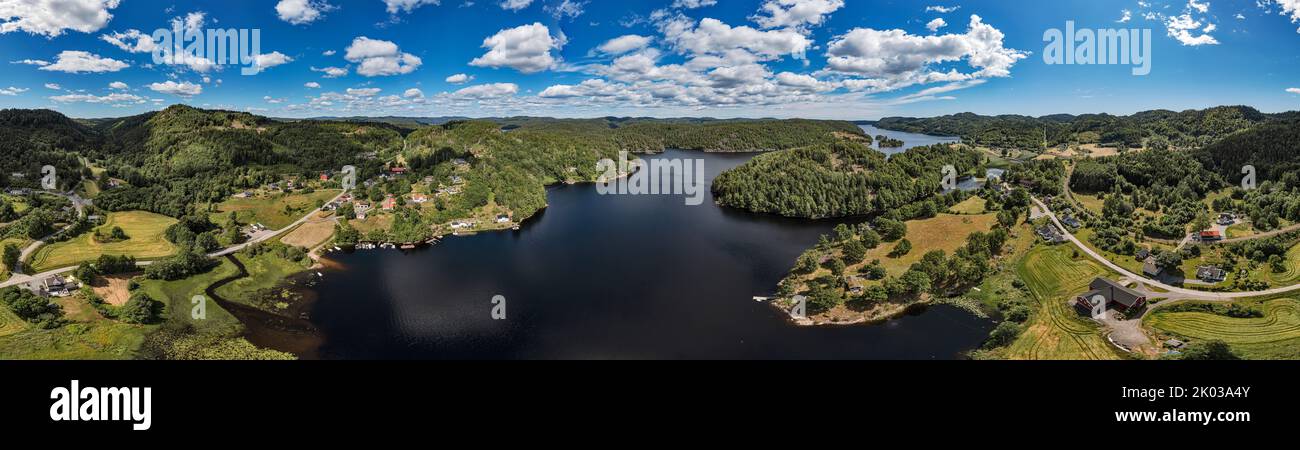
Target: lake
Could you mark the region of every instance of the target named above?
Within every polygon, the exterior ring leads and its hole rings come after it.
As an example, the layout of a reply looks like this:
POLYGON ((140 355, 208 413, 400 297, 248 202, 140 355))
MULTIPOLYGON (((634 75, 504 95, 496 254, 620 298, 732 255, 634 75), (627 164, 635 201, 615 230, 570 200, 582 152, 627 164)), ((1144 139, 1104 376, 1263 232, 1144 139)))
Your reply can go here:
MULTIPOLYGON (((329 254, 330 267, 315 288, 311 319, 324 341, 316 355, 329 359, 952 359, 983 342, 994 324, 953 307, 937 306, 884 324, 836 327, 799 327, 789 323, 783 313, 751 298, 770 295, 799 255, 838 222, 793 220, 720 208, 709 197, 703 206, 687 206, 681 196, 600 196, 592 184, 549 188, 549 208, 516 231, 447 238, 441 245, 409 252, 389 250, 329 254), (493 320, 493 297, 504 297, 506 320, 493 320)), ((703 158, 709 184, 718 173, 743 163, 755 155, 672 151, 648 158, 703 158)))
POLYGON ((873 138, 882 135, 903 141, 905 146, 897 148, 879 148, 879 142, 872 143, 874 148, 890 156, 904 152, 909 149, 916 147, 947 143, 957 143, 961 141, 959 137, 949 137, 910 133, 880 129, 874 126, 868 125, 861 125, 860 127, 865 133, 873 138))

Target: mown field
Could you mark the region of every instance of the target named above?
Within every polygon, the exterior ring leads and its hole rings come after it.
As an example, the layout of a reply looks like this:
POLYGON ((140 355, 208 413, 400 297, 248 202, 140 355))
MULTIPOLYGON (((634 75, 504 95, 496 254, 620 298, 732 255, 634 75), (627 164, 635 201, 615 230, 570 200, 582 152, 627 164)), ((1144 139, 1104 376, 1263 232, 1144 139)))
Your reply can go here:
POLYGON ((1016 264, 1015 271, 1031 291, 1036 311, 1019 338, 1005 350, 1005 358, 1010 359, 1053 360, 1097 360, 1120 359, 1121 355, 1105 338, 1099 325, 1078 314, 1069 303, 1073 296, 1086 291, 1088 285, 1095 277, 1107 275, 1107 271, 1085 256, 1074 257, 1075 246, 1069 245, 1046 246, 1040 245, 1031 250, 1016 264))
POLYGON ((1289 297, 1258 302, 1245 302, 1246 305, 1255 305, 1264 311, 1264 318, 1236 318, 1205 312, 1164 312, 1157 310, 1145 319, 1143 324, 1165 335, 1170 335, 1186 340, 1222 340, 1228 343, 1243 357, 1254 359, 1300 359, 1300 301, 1289 297))
POLYGON ((1300 282, 1300 245, 1296 245, 1289 249, 1285 256, 1284 263, 1285 270, 1281 272, 1273 272, 1269 265, 1265 265, 1259 270, 1262 274, 1263 280, 1269 283, 1273 286, 1283 286, 1292 285, 1300 282))
POLYGON ((333 234, 336 222, 332 220, 322 220, 320 221, 311 221, 303 224, 281 238, 282 243, 292 246, 312 249, 328 241, 333 234))
POLYGON ((227 223, 230 212, 235 212, 240 223, 246 224, 259 223, 273 230, 283 229, 299 219, 308 212, 318 208, 320 204, 328 201, 339 195, 343 191, 336 190, 318 190, 310 194, 295 193, 291 194, 279 193, 248 198, 232 198, 218 205, 217 212, 210 215, 210 219, 217 224, 227 223))
POLYGON ((35 272, 40 272, 78 265, 79 263, 96 259, 101 255, 129 255, 141 259, 154 259, 171 255, 176 251, 176 247, 165 239, 165 230, 178 221, 172 218, 148 212, 133 211, 112 213, 108 215, 106 223, 98 228, 105 236, 114 227, 121 227, 129 238, 125 241, 104 243, 96 242, 92 231, 67 241, 48 245, 38 250, 29 263, 33 267, 35 272))
POLYGON ((0 338, 21 332, 27 328, 27 324, 5 307, 0 307, 0 338))
POLYGON ((972 197, 951 207, 950 211, 955 214, 972 215, 982 214, 986 212, 987 201, 977 196, 972 197))
POLYGON ((907 222, 908 231, 906 238, 913 244, 913 250, 907 255, 897 258, 888 257, 898 243, 884 243, 867 253, 864 261, 868 263, 878 258, 891 277, 900 275, 915 263, 921 260, 925 253, 936 250, 944 250, 949 256, 957 249, 965 245, 970 234, 977 232, 989 232, 996 221, 996 214, 970 215, 957 215, 943 214, 931 219, 907 222))

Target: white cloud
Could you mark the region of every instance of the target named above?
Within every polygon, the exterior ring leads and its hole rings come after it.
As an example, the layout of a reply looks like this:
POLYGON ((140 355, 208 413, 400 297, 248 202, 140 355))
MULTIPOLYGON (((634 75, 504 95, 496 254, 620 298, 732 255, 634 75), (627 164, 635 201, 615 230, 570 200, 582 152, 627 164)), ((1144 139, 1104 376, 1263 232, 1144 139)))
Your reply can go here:
POLYGON ((1285 91, 1289 93, 1300 95, 1300 88, 1289 88, 1285 91))
POLYGON ((158 47, 152 36, 135 29, 130 29, 125 32, 118 32, 101 35, 101 39, 125 51, 132 53, 150 53, 155 51, 158 47))
POLYGON ((53 38, 62 35, 67 29, 87 33, 95 32, 103 28, 113 17, 110 11, 120 5, 120 0, 2 0, 0 4, 0 34, 16 31, 23 31, 35 35, 41 35, 53 38))
POLYGON ((608 55, 620 55, 628 52, 645 48, 652 42, 653 38, 645 36, 635 35, 625 35, 620 37, 612 39, 601 45, 597 49, 600 53, 608 55))
MULTIPOLYGON (((1279 7, 1279 15, 1288 16, 1293 24, 1300 23, 1300 0, 1260 0, 1256 3, 1262 8, 1266 8, 1267 12, 1272 12, 1268 9, 1274 4, 1279 7)), ((1300 33, 1300 28, 1298 28, 1296 33, 1300 33)))
POLYGON ((267 69, 292 62, 293 59, 277 51, 267 54, 260 54, 254 57, 253 67, 257 72, 267 69))
POLYGON ((378 94, 383 89, 377 88, 348 88, 345 92, 349 95, 361 97, 370 97, 378 94))
POLYGON ((409 99, 423 98, 425 97, 424 93, 418 88, 412 88, 408 89, 404 92, 402 97, 409 99))
POLYGON ((203 90, 201 85, 188 82, 182 82, 180 83, 171 80, 161 83, 153 83, 149 85, 150 89, 158 93, 169 94, 185 97, 189 97, 201 94, 203 90))
POLYGON ((403 12, 408 13, 425 5, 432 5, 436 6, 440 5, 440 0, 384 0, 384 2, 387 6, 387 12, 391 14, 396 14, 399 12, 403 12))
POLYGON ((451 75, 445 79, 445 82, 452 84, 464 84, 470 82, 474 80, 474 76, 461 73, 459 74, 451 75))
POLYGON ((551 4, 544 7, 544 11, 550 14, 557 20, 562 20, 566 18, 577 18, 585 13, 584 9, 587 3, 573 0, 561 0, 560 2, 551 4))
MULTIPOLYGON (((1185 46, 1218 45, 1217 39, 1210 34, 1217 29, 1217 25, 1213 23, 1206 23, 1210 20, 1207 16, 1210 5, 1209 2, 1199 3, 1195 0, 1189 0, 1181 15, 1171 16, 1156 15, 1162 17, 1168 36, 1173 38, 1185 46)), ((1148 13, 1149 20, 1152 13, 1148 13)), ((1287 0, 1291 1, 1300 1, 1300 0, 1287 0)))
POLYGON ((717 4, 717 0, 675 0, 671 7, 675 9, 693 9, 710 6, 713 6, 717 4))
POLYGON ((39 66, 47 66, 51 64, 48 61, 31 59, 23 59, 25 60, 11 61, 12 64, 19 64, 39 66))
POLYGON ((304 84, 304 87, 311 89, 318 89, 322 86, 317 82, 308 82, 304 84))
POLYGON ((1130 10, 1126 9, 1122 11, 1122 17, 1116 22, 1121 23, 1129 23, 1132 19, 1132 11, 1130 10))
POLYGON ((0 95, 9 96, 16 96, 23 93, 29 91, 29 89, 10 86, 11 87, 0 89, 0 95))
POLYGON ((932 32, 936 32, 940 29, 948 25, 946 21, 942 18, 936 18, 928 23, 925 27, 932 32))
POLYGON ((697 22, 683 16, 680 15, 660 22, 659 27, 666 41, 676 50, 695 54, 695 56, 708 55, 725 58, 732 61, 741 60, 773 60, 785 55, 791 55, 798 59, 803 59, 813 43, 809 38, 794 30, 772 30, 762 31, 746 26, 732 27, 716 19, 707 18, 697 22))
POLYGON ((120 90, 128 90, 130 85, 120 81, 116 81, 109 84, 109 89, 120 90))
POLYGON ((282 20, 295 25, 307 24, 315 21, 321 18, 325 12, 335 9, 334 5, 318 0, 280 0, 275 9, 278 17, 282 20))
POLYGON ((323 73, 325 78, 339 78, 345 76, 349 73, 349 67, 327 67, 321 68, 311 67, 310 70, 323 73))
POLYGON ((331 49, 332 50, 327 50, 323 52, 322 53, 323 56, 333 56, 337 53, 336 51, 331 49))
POLYGON ((759 14, 750 17, 764 29, 783 28, 801 28, 821 25, 830 14, 844 7, 844 0, 767 0, 761 5, 759 14))
POLYGON ((509 29, 505 29, 484 40, 482 47, 490 49, 484 55, 471 61, 471 66, 496 68, 509 67, 526 74, 537 73, 557 66, 557 59, 549 53, 553 49, 557 50, 565 46, 565 39, 552 37, 548 27, 539 23, 509 29))
POLYGON ((927 6, 925 10, 927 12, 934 12, 942 14, 952 13, 960 9, 960 6, 947 7, 941 6, 927 6))
POLYGON ((119 105, 138 104, 146 103, 146 99, 137 95, 120 93, 114 93, 103 96, 98 96, 87 94, 70 94, 50 97, 50 100, 61 103, 83 103, 119 105))
POLYGON ((515 11, 517 12, 530 6, 533 0, 502 0, 499 4, 500 7, 506 10, 515 11))
POLYGON ((1019 60, 1028 56, 1025 52, 1003 47, 1004 34, 999 30, 983 22, 979 16, 972 15, 968 31, 963 34, 951 34, 932 36, 917 36, 898 29, 884 31, 865 28, 858 28, 834 39, 829 46, 828 68, 834 72, 863 75, 876 78, 876 87, 897 87, 937 81, 958 81, 970 78, 1005 77, 1010 75, 1010 68, 1019 60), (952 71, 945 73, 933 71, 931 67, 963 60, 976 71, 969 74, 952 71))
POLYGON ((56 83, 45 83, 44 87, 51 90, 62 90, 62 86, 56 83))
POLYGON ((422 64, 422 59, 412 54, 402 52, 394 42, 372 39, 363 36, 355 39, 345 52, 345 60, 358 64, 357 74, 368 77, 408 74, 418 69, 422 64))
POLYGON ((94 73, 117 72, 130 66, 128 63, 100 56, 83 51, 63 51, 58 55, 55 63, 43 66, 40 70, 70 73, 94 73))
POLYGON ((454 97, 472 99, 481 99, 505 97, 515 95, 519 89, 517 85, 512 83, 493 83, 473 86, 458 90, 451 95, 454 97))

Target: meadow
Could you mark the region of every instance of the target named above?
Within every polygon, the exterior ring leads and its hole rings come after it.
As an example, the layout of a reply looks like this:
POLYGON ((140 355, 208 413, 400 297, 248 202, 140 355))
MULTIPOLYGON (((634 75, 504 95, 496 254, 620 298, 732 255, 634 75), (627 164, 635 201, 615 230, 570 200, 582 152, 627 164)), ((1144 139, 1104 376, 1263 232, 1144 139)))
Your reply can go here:
POLYGON ((1251 359, 1300 359, 1300 302, 1292 298, 1279 298, 1270 300, 1242 302, 1242 306, 1252 306, 1262 309, 1264 316, 1257 318, 1237 318, 1206 312, 1172 312, 1156 310, 1144 320, 1144 325, 1164 335, 1186 340, 1223 340, 1242 356, 1251 359))
POLYGON ((1019 338, 1006 349, 1003 356, 1007 359, 1050 360, 1100 360, 1121 359, 1121 354, 1103 337, 1101 327, 1090 319, 1079 314, 1070 303, 1073 296, 1087 291, 1089 283, 1097 277, 1110 275, 1100 265, 1084 256, 1075 256, 1076 249, 1073 245, 1039 246, 1035 247, 1016 263, 1015 270, 1018 277, 1025 282, 1031 294, 1034 313, 1019 338))
POLYGON ((210 219, 217 224, 225 224, 229 219, 229 214, 233 211, 241 224, 259 223, 273 230, 281 230, 301 218, 307 213, 339 195, 343 191, 324 189, 307 194, 299 193, 278 193, 257 195, 247 198, 232 198, 218 205, 217 212, 210 214, 210 219))
POLYGON ((172 218, 148 212, 132 211, 110 213, 105 224, 96 228, 105 235, 115 227, 121 227, 129 239, 118 242, 97 242, 92 231, 76 237, 68 241, 50 244, 38 250, 29 263, 37 273, 60 268, 75 266, 83 262, 95 260, 102 255, 129 255, 141 260, 155 259, 168 256, 176 252, 176 247, 165 239, 165 230, 178 221, 172 218))

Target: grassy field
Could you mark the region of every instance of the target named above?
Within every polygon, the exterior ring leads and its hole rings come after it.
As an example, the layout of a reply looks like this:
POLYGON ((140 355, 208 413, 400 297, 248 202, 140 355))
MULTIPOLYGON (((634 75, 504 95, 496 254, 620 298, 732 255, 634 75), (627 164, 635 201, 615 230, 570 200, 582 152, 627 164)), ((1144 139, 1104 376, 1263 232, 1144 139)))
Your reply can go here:
POLYGON ((973 215, 984 214, 986 210, 987 201, 977 196, 974 196, 950 208, 951 212, 956 214, 973 215))
POLYGON ((255 297, 261 291, 273 288, 286 278, 307 269, 303 265, 272 254, 263 254, 251 259, 245 255, 238 255, 239 260, 244 264, 250 276, 233 282, 219 288, 216 292, 219 296, 228 300, 260 307, 255 297))
POLYGON ((87 360, 130 359, 144 342, 144 336, 156 327, 124 324, 105 318, 81 296, 75 295, 54 300, 64 309, 65 317, 70 323, 54 330, 44 330, 21 321, 8 310, 0 307, 0 359, 64 360, 68 359, 87 360))
POLYGON ((1105 340, 1098 325, 1087 318, 1079 315, 1069 303, 1072 296, 1086 291, 1089 283, 1096 277, 1106 275, 1106 271, 1085 256, 1073 257, 1076 247, 1066 245, 1050 246, 1040 245, 1031 250, 1016 265, 1016 273, 1028 286, 1032 294, 1036 311, 1019 338, 1005 350, 1006 359, 1055 360, 1088 360, 1121 359, 1116 349, 1105 340))
POLYGON ((240 222, 245 224, 260 223, 273 230, 279 230, 291 224, 308 212, 317 208, 320 203, 328 201, 339 195, 341 190, 319 190, 309 194, 288 194, 280 193, 268 195, 261 195, 250 198, 232 198, 218 205, 218 212, 211 214, 209 219, 218 224, 226 224, 230 212, 235 212, 240 222))
POLYGON ((974 216, 942 214, 934 218, 918 221, 907 221, 908 231, 906 238, 913 244, 913 249, 909 254, 899 258, 891 258, 887 255, 893 250, 898 243, 885 243, 867 253, 865 259, 866 263, 878 259, 891 276, 901 275, 913 264, 919 261, 928 252, 936 250, 944 250, 949 256, 957 249, 965 245, 970 234, 977 232, 989 232, 996 221, 996 214, 987 214, 974 216))
POLYGON ((6 307, 0 306, 0 337, 3 337, 15 334, 27 329, 28 327, 27 323, 15 315, 6 307))
POLYGON ((1072 193, 1073 197, 1085 208, 1090 211, 1097 214, 1101 214, 1103 209, 1104 201, 1096 195, 1091 195, 1076 193, 1072 193))
POLYGON ((1240 223, 1228 227, 1226 230, 1226 238, 1231 239, 1247 237, 1251 236, 1257 233, 1256 231, 1250 223, 1240 223))
POLYGON ((1157 310, 1146 319, 1144 324, 1161 333, 1187 340, 1205 340, 1218 339, 1227 342, 1243 357, 1255 359, 1300 359, 1300 301, 1288 297, 1258 302, 1245 302, 1257 306, 1264 311, 1264 318, 1236 318, 1204 312, 1162 312, 1157 310))
POLYGON ((1282 272, 1273 272, 1271 268, 1268 264, 1263 264, 1258 271, 1260 274, 1259 279, 1268 283, 1273 286, 1285 286, 1295 284, 1300 281, 1300 244, 1289 249, 1285 256, 1285 260, 1284 265, 1286 270, 1282 272))
POLYGON ((311 249, 328 241, 333 236, 335 223, 332 219, 328 221, 318 221, 305 223, 286 235, 281 240, 282 243, 293 246, 311 249))
POLYGON ((153 298, 168 304, 168 326, 191 326, 199 333, 228 334, 237 332, 243 328, 238 320, 219 306, 210 298, 206 299, 207 320, 194 320, 191 314, 194 305, 191 301, 195 295, 205 295, 205 289, 217 281, 238 274, 238 268, 223 258, 218 267, 209 272, 185 279, 174 281, 144 280, 140 281, 140 290, 148 294, 153 298))
POLYGON ((132 212, 109 213, 106 224, 98 228, 104 235, 114 227, 121 227, 130 239, 121 242, 101 243, 95 241, 92 231, 67 241, 53 244, 41 248, 32 258, 29 264, 38 272, 73 266, 82 262, 96 259, 101 255, 129 255, 141 259, 151 259, 164 257, 173 254, 177 249, 163 237, 166 229, 177 221, 169 217, 147 212, 132 211, 132 212))

